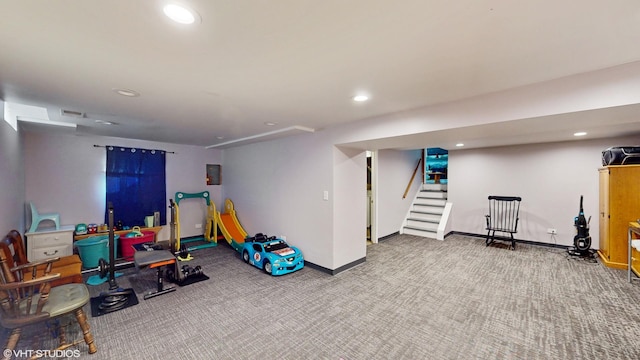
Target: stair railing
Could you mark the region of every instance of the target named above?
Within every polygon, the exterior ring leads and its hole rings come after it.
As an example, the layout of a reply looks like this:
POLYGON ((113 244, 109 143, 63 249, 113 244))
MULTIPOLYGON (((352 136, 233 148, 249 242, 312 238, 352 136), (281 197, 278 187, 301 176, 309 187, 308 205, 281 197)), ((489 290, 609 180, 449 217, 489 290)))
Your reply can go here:
POLYGON ((410 189, 415 177, 422 160, 422 158, 421 157, 418 161, 418 162, 411 178, 408 184, 407 185, 406 189, 402 198, 405 199, 410 189))

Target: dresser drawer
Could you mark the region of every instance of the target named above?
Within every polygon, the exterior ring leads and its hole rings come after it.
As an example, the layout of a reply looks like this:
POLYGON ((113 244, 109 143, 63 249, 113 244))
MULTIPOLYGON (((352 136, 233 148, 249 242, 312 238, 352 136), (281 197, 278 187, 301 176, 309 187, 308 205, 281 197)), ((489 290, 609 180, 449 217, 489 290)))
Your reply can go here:
POLYGON ((73 254, 73 236, 74 226, 63 226, 57 230, 35 232, 31 233, 26 233, 27 257, 28 261, 35 261, 51 257, 68 256, 73 254))
POLYGON ((31 249, 30 253, 30 257, 27 259, 31 262, 53 257, 59 257, 68 256, 73 254, 72 247, 71 245, 62 245, 58 246, 54 246, 31 249))
POLYGON ((72 233, 65 233, 62 232, 58 233, 30 235, 29 234, 28 241, 28 245, 34 249, 43 248, 48 248, 54 246, 68 245, 73 244, 73 237, 72 233))

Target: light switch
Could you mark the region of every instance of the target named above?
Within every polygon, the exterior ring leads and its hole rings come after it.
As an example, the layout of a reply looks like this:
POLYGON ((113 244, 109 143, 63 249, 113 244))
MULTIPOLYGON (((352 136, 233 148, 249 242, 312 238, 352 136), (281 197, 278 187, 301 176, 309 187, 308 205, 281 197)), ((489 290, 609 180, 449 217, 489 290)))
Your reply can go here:
POLYGON ((326 189, 323 193, 323 200, 328 201, 329 199, 329 193, 326 189))

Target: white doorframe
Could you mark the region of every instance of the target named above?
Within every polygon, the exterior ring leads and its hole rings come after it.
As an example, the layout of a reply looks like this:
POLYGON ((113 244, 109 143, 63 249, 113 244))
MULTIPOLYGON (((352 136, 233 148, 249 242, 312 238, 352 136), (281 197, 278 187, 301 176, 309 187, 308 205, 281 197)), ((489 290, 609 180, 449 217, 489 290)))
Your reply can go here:
POLYGON ((371 232, 370 237, 373 244, 378 244, 378 184, 378 152, 379 151, 375 150, 371 152, 371 216, 371 232))

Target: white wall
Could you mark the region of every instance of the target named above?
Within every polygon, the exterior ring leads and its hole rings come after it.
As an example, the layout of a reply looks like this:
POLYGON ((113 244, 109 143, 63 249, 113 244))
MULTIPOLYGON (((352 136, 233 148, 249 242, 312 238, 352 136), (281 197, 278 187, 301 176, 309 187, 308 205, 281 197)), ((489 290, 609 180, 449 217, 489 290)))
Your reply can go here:
POLYGON ((484 234, 484 216, 488 210, 487 196, 492 195, 522 196, 517 238, 532 241, 572 246, 575 229, 573 225, 574 217, 578 215, 580 195, 584 195, 584 211, 586 217, 592 216, 590 234, 592 238, 592 248, 599 248, 598 204, 599 200, 598 178, 598 170, 601 166, 601 151, 611 146, 634 145, 640 143, 640 137, 627 137, 625 138, 588 140, 519 146, 449 151, 449 182, 448 189, 449 201, 454 203, 451 220, 452 231, 484 234), (546 233, 549 228, 556 228, 558 233, 555 237, 546 233))
MULTIPOLYGON (((221 193, 235 202, 239 219, 250 234, 258 232, 286 236, 289 242, 300 247, 309 261, 332 270, 363 258, 365 252, 366 200, 364 151, 347 149, 338 146, 353 142, 467 126, 637 103, 640 62, 479 97, 372 119, 367 119, 306 134, 223 150, 222 187, 206 187, 203 182, 206 163, 222 163, 220 152, 193 147, 130 140, 32 134, 27 137, 25 147, 26 196, 17 198, 35 201, 41 211, 60 211, 64 223, 99 222, 103 219, 104 149, 93 149, 93 143, 164 149, 177 152, 167 157, 168 197, 177 191, 197 192, 208 189, 219 208, 222 204, 221 193), (329 200, 323 200, 323 191, 329 191, 329 200)), ((455 231, 482 233, 487 194, 498 193, 523 196, 522 221, 518 238, 570 245, 573 237, 573 219, 577 214, 580 194, 585 195, 585 213, 593 216, 597 214, 597 171, 601 150, 611 145, 621 145, 620 139, 615 139, 471 150, 451 150, 449 156, 449 199, 454 203, 451 229, 455 231), (545 232, 550 226, 559 229, 554 241, 545 232)), ((383 219, 379 235, 395 231, 397 221, 391 212, 404 207, 397 199, 396 185, 405 182, 392 173, 397 165, 400 173, 413 166, 405 155, 391 152, 382 156, 401 161, 403 165, 384 160, 379 173, 379 220, 383 219)), ((190 211, 185 204, 182 214, 183 235, 195 234, 194 224, 201 221, 204 216, 196 204, 190 211)), ((3 190, 20 191, 19 181, 10 179, 7 187, 3 180, 3 190)), ((584 120, 609 125, 608 119, 590 118, 584 120)), ((3 160, 2 166, 20 170, 20 166, 3 160)), ((636 120, 616 119, 620 126, 636 120)), ((592 220, 592 235, 597 234, 597 224, 592 220)), ((404 216, 406 209, 396 216, 404 216)))
POLYGON ((366 161, 366 152, 347 148, 333 147, 333 166, 334 170, 333 183, 333 221, 334 225, 332 237, 333 243, 333 263, 330 269, 337 269, 352 262, 366 257, 366 217, 367 197, 366 176, 367 172, 366 161))
MULTIPOLYGON (((308 261, 333 270, 333 211, 335 198, 333 188, 333 148, 324 131, 311 134, 303 134, 278 140, 247 145, 224 150, 223 187, 223 196, 233 201, 240 222, 250 235, 260 232, 270 235, 284 235, 290 244, 299 247, 308 261), (328 191, 329 200, 323 200, 323 191, 328 191)), ((364 192, 367 174, 363 171, 362 187, 364 192)))
MULTIPOLYGON (((167 198, 173 198, 176 191, 197 192, 208 190, 218 206, 222 205, 221 186, 207 186, 205 182, 206 172, 206 164, 221 164, 221 152, 217 150, 208 150, 201 147, 116 138, 89 136, 78 136, 71 134, 48 134, 40 132, 26 132, 25 137, 25 200, 34 202, 39 212, 59 212, 62 224, 93 223, 103 223, 105 210, 105 180, 106 150, 92 145, 113 145, 172 151, 176 154, 166 154, 167 198)), ((195 228, 195 223, 204 223, 205 211, 204 201, 200 202, 193 200, 180 203, 180 220, 182 237, 201 235, 204 230, 195 228)), ((158 236, 159 241, 169 239, 168 226, 158 236)), ((171 218, 167 207, 167 222, 171 218)), ((31 221, 25 221, 28 226, 31 221)))
POLYGON ((409 182, 418 162, 422 155, 422 150, 405 151, 393 150, 380 150, 378 153, 378 185, 378 237, 383 237, 399 231, 409 208, 420 186, 423 177, 422 166, 419 167, 406 198, 402 198, 409 182))
MULTIPOLYGON (((309 262, 333 270, 366 257, 366 155, 364 151, 333 146, 344 135, 341 127, 277 140, 236 147, 224 150, 223 194, 234 201, 239 219, 249 234, 261 232, 271 235, 285 235, 291 244, 300 247, 309 262), (328 191, 329 200, 323 200, 323 191, 328 191)), ((409 195, 404 201, 402 196, 421 151, 406 151, 384 150, 379 157, 379 202, 380 237, 399 231, 402 220, 418 187, 421 177, 417 175, 409 195)))
POLYGON ((0 236, 3 236, 11 230, 14 229, 22 231, 24 227, 23 217, 24 211, 24 175, 22 143, 20 133, 16 130, 4 120, 4 102, 0 99, 0 205, 0 236))

